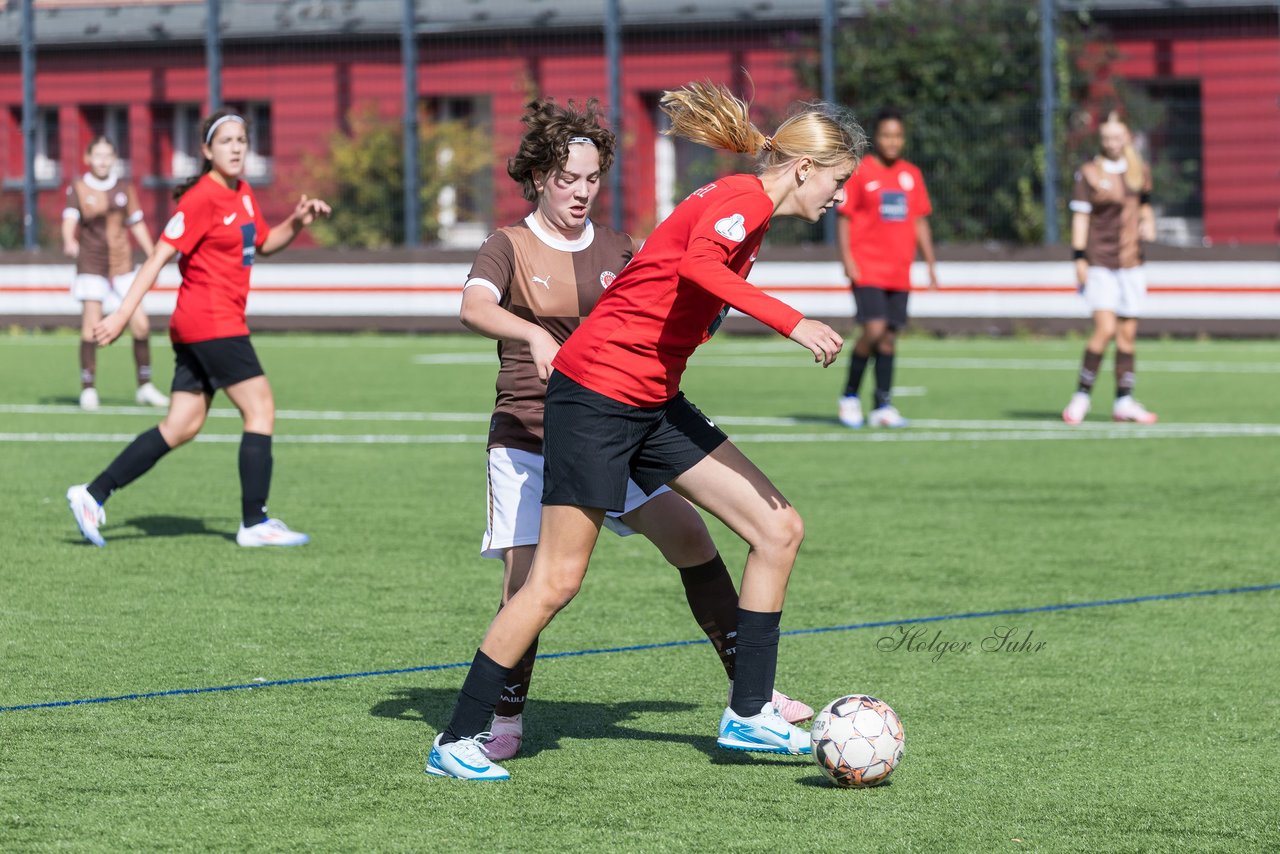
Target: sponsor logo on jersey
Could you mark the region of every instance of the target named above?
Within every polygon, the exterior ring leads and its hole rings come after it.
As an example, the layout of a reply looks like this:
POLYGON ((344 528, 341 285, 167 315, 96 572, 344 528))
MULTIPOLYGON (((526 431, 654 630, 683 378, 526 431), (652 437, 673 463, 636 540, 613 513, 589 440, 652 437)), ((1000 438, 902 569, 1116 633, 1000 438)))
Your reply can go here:
POLYGON ((616 278, 616 274, 611 271, 603 271, 600 276, 600 281, 602 288, 606 289, 611 285, 612 285, 616 278))
POLYGON ((242 237, 242 266, 249 267, 253 265, 256 252, 255 239, 255 227, 253 223, 248 223, 240 226, 242 237))
POLYGON ((164 236, 172 240, 178 240, 185 232, 185 216, 184 212, 180 211, 173 215, 166 225, 164 231, 164 236))
POLYGON ((233 212, 222 219, 224 225, 231 225, 236 218, 237 214, 233 212))
POLYGON ((549 275, 545 277, 532 276, 532 281, 537 284, 541 284, 545 289, 550 290, 550 282, 553 276, 549 275))
POLYGON ((904 171, 899 174, 898 179, 898 183, 903 190, 910 192, 915 186, 915 181, 913 176, 909 173, 904 171))
POLYGON ((735 213, 730 216, 718 220, 714 226, 715 231, 733 242, 741 242, 746 238, 745 217, 739 213, 735 213))
POLYGON ((885 190, 881 192, 880 205, 880 212, 881 220, 887 222, 901 222, 906 221, 908 214, 907 194, 901 191, 885 190))
POLYGON ((695 196, 701 198, 705 196, 718 186, 713 182, 712 182, 692 192, 689 197, 691 198, 695 196))
POLYGON ((254 209, 250 197, 247 195, 242 195, 242 202, 247 213, 250 218, 254 218, 254 209))
POLYGON ((868 182, 865 186, 865 190, 868 192, 874 192, 880 189, 881 185, 880 180, 873 180, 868 182))

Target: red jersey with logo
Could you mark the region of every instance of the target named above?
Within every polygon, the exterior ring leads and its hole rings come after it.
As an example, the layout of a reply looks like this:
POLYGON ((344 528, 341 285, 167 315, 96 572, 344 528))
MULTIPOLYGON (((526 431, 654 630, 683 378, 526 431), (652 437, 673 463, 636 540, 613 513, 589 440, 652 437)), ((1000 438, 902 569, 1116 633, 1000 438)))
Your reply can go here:
POLYGON ((713 334, 730 307, 755 318, 788 337, 804 315, 784 303, 765 294, 745 281, 773 215, 774 205, 757 176, 732 175, 702 187, 679 204, 603 294, 595 308, 560 349, 553 363, 555 368, 583 386, 618 401, 641 407, 657 406, 675 397, 689 355, 713 334))
POLYGON ((915 258, 917 241, 915 221, 932 213, 931 204, 922 174, 916 166, 901 159, 887 167, 874 156, 864 158, 846 185, 846 199, 837 209, 838 214, 849 218, 850 251, 859 271, 857 286, 877 287, 887 290, 910 290, 910 266, 915 258))
POLYGON ((162 239, 180 251, 179 267, 182 278, 175 309, 170 322, 170 337, 176 343, 190 343, 249 334, 245 314, 251 269, 257 249, 265 241, 270 229, 261 214, 250 185, 241 179, 234 189, 223 186, 206 174, 180 198, 178 208, 165 227, 162 239))

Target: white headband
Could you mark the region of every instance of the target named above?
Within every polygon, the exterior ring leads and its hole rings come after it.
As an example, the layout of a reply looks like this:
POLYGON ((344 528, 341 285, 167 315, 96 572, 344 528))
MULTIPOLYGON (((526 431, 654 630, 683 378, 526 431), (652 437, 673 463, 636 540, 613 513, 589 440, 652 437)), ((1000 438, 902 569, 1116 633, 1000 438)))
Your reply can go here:
POLYGON ((243 125, 247 125, 244 119, 238 115, 230 114, 218 118, 210 127, 207 133, 205 141, 206 146, 211 143, 214 133, 219 126, 229 121, 238 121, 243 125))
POLYGON ((586 144, 597 147, 595 142, 590 138, 583 136, 576 136, 568 138, 567 145, 582 144, 586 144))

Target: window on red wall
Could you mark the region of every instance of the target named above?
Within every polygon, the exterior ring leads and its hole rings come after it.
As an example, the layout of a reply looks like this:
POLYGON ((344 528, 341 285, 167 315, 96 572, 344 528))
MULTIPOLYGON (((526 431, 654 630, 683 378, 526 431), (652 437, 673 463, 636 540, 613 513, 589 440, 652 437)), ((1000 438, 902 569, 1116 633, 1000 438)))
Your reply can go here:
POLYGON ((271 104, 264 102, 232 102, 228 106, 248 121, 248 134, 249 150, 245 163, 245 177, 253 184, 270 183, 273 173, 273 132, 271 104))
POLYGON ((194 103, 174 104, 168 111, 169 117, 170 153, 169 173, 167 177, 180 181, 198 173, 202 164, 201 146, 199 138, 200 106, 194 103))
POLYGON ((462 175, 461 179, 441 186, 431 199, 424 199, 424 203, 435 206, 435 218, 438 223, 437 235, 424 235, 446 246, 473 248, 479 246, 492 228, 492 173, 486 154, 492 150, 491 109, 489 99, 484 96, 450 95, 426 98, 423 103, 428 121, 424 134, 424 154, 434 153, 436 165, 443 170, 451 169, 462 175), (462 150, 454 148, 460 143, 462 150))

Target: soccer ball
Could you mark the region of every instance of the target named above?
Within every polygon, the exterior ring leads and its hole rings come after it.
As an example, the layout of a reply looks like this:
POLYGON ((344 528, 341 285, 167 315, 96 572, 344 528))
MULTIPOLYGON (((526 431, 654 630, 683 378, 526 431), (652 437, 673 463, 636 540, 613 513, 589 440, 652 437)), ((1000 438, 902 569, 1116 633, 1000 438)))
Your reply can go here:
POLYGON ((896 713, 883 701, 866 695, 854 694, 841 697, 828 704, 816 715, 811 731, 812 756, 826 777, 838 787, 869 787, 886 781, 902 759, 904 745, 904 729, 896 713))

